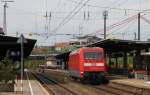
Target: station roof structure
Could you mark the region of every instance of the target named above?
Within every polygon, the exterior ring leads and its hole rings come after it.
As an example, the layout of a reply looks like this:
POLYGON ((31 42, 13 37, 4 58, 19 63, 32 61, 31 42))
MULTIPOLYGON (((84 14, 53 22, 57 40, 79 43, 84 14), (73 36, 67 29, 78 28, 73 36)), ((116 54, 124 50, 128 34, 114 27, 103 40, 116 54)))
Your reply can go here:
POLYGON ((67 51, 69 52, 65 52, 57 55, 55 57, 59 59, 64 59, 65 60, 69 58, 69 53, 70 55, 71 51, 67 51))
POLYGON ((150 41, 139 41, 127 40, 113 39, 105 39, 107 40, 103 40, 90 44, 86 46, 91 47, 100 47, 104 48, 106 52, 110 53, 125 52, 129 52, 135 50, 142 50, 150 47, 150 41))
MULTIPOLYGON (((141 50, 145 49, 150 48, 150 42, 148 41, 136 41, 128 40, 112 39, 107 39, 105 40, 101 40, 97 42, 87 45, 86 47, 100 47, 104 48, 104 50, 108 53, 115 53, 126 52, 130 52, 136 50, 141 50)), ((63 59, 67 59, 67 58, 69 55, 71 51, 70 51, 68 52, 67 52, 56 55, 56 58, 63 59)))
MULTIPOLYGON (((0 60, 4 58, 5 57, 8 50, 11 52, 16 53, 16 52, 20 52, 21 50, 21 46, 18 42, 17 44, 17 40, 20 38, 16 37, 8 36, 0 35, 0 60)), ((26 39, 27 41, 28 42, 24 44, 24 57, 28 57, 30 54, 36 42, 36 40, 32 39, 26 39)))

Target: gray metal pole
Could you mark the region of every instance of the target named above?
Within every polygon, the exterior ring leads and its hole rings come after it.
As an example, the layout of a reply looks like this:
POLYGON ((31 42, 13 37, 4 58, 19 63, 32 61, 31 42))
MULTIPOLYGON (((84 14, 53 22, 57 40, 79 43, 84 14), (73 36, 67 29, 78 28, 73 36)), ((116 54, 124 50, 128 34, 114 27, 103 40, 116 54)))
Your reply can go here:
POLYGON ((104 21, 104 39, 106 39, 106 34, 107 36, 106 31, 106 22, 108 15, 108 11, 104 11, 103 13, 104 21))
POLYGON ((3 29, 5 36, 7 33, 7 26, 6 13, 6 9, 8 6, 7 7, 7 2, 15 2, 13 1, 6 1, 8 0, 4 1, 6 0, 2 0, 0 1, 6 3, 4 4, 4 8, 3 21, 3 29))
POLYGON ((6 18, 6 14, 7 2, 5 2, 4 7, 4 8, 3 21, 3 29, 5 36, 7 33, 7 29, 6 18))
POLYGON ((24 39, 22 33, 21 36, 21 82, 22 86, 21 90, 22 88, 21 92, 23 92, 23 82, 24 70, 24 40, 23 42, 24 39))
POLYGON ((140 40, 140 34, 141 36, 140 31, 140 13, 138 13, 138 40, 140 40))
POLYGON ((21 71, 21 91, 23 94, 23 84, 24 70, 24 43, 27 43, 27 41, 24 37, 22 33, 20 37, 17 41, 17 43, 20 43, 21 48, 20 46, 21 50, 21 65, 20 63, 21 71))
POLYGON ((106 39, 106 15, 104 18, 104 39, 106 39))
POLYGON ((134 32, 134 40, 138 40, 136 38, 136 32, 134 32))

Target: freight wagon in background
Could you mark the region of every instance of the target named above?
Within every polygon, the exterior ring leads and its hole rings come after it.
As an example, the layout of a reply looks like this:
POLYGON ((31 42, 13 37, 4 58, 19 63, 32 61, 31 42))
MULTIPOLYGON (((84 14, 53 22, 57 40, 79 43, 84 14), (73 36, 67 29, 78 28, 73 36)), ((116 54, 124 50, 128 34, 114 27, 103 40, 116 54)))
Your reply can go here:
POLYGON ((95 84, 99 84, 104 82, 104 83, 108 82, 108 80, 106 76, 107 74, 107 66, 105 60, 105 55, 104 50, 103 48, 95 47, 83 47, 85 48, 81 48, 70 53, 69 58, 69 70, 70 76, 74 79, 79 79, 83 81, 87 81, 87 80, 92 83, 95 84))

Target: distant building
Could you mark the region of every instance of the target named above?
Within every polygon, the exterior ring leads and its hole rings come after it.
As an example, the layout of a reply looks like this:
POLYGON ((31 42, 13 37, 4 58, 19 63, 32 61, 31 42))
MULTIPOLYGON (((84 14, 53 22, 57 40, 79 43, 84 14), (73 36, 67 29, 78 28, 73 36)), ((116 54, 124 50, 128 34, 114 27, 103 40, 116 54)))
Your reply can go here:
POLYGON ((55 50, 60 51, 65 48, 69 46, 69 43, 67 42, 61 42, 59 43, 55 43, 55 50))
POLYGON ((71 46, 75 45, 79 46, 83 46, 89 44, 94 43, 98 41, 102 40, 102 39, 95 36, 83 36, 85 37, 80 37, 76 38, 79 40, 75 41, 64 42, 56 43, 55 46, 55 50, 60 51, 71 46))
POLYGON ((33 55, 40 54, 45 54, 54 53, 55 51, 55 47, 53 46, 37 46, 33 49, 32 53, 33 55))
POLYGON ((32 54, 45 54, 46 53, 46 49, 44 48, 37 47, 39 48, 34 48, 32 52, 32 54))
MULTIPOLYGON (((87 44, 96 43, 98 41, 102 40, 102 39, 95 36, 86 36, 82 37, 78 37, 77 39, 74 39, 78 41, 71 41, 67 42, 57 43, 55 44, 55 48, 56 50, 60 50, 61 54, 60 52, 61 55, 59 56, 58 54, 57 56, 58 60, 57 58, 58 62, 57 60, 57 65, 62 67, 62 69, 67 69, 66 64, 67 64, 68 56, 70 53, 70 52, 80 48, 83 46, 83 47, 87 45, 87 44)), ((54 63, 49 61, 48 61, 47 65, 48 64, 54 63)))
POLYGON ((85 45, 97 42, 98 41, 102 40, 102 38, 99 38, 95 36, 85 36, 81 37, 78 37, 78 41, 79 40, 81 45, 85 45))
POLYGON ((72 41, 68 42, 63 42, 57 43, 55 44, 55 48, 57 51, 61 51, 61 50, 74 45, 80 45, 80 42, 78 41, 72 41))

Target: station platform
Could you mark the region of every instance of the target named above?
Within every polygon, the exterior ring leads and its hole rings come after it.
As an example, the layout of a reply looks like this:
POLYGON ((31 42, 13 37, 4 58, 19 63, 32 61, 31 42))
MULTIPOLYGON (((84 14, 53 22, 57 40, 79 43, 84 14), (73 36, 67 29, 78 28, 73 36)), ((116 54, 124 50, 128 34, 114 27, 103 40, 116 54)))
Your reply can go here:
POLYGON ((30 72, 26 71, 25 73, 25 77, 23 81, 23 88, 21 91, 21 85, 22 87, 21 82, 21 80, 16 80, 15 88, 15 92, 11 93, 10 92, 8 93, 0 93, 0 95, 50 95, 46 90, 33 76, 30 72))
POLYGON ((150 81, 146 81, 141 79, 117 79, 115 80, 111 80, 112 83, 116 83, 124 85, 133 86, 131 87, 141 88, 145 89, 150 90, 150 81))
POLYGON ((141 79, 114 79, 116 80, 111 80, 109 84, 111 86, 119 89, 123 89, 125 91, 131 92, 135 94, 133 95, 150 95, 150 81, 146 81, 141 79))

